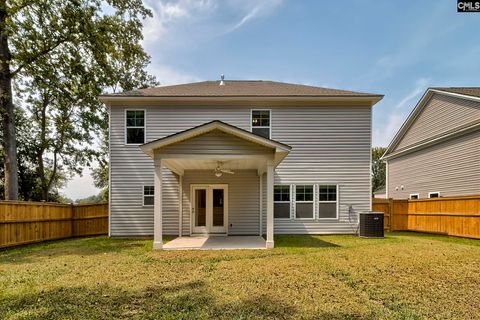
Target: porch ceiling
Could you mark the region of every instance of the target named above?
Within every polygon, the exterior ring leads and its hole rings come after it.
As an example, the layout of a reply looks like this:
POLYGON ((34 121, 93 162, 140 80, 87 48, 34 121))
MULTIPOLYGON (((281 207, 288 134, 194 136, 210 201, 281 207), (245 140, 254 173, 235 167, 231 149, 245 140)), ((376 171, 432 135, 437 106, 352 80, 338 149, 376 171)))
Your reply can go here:
POLYGON ((216 159, 170 159, 162 160, 166 167, 171 167, 180 168, 184 170, 203 170, 216 169, 219 160, 223 163, 222 167, 225 169, 238 170, 246 170, 253 169, 258 170, 265 164, 257 159, 224 159, 218 158, 216 159))

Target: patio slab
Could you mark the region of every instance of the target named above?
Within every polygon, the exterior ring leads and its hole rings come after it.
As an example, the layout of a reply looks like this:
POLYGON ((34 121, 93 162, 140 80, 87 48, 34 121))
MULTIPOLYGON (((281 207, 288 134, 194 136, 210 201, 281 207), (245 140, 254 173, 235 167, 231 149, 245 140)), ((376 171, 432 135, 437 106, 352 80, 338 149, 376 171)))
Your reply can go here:
POLYGON ((248 249, 266 249, 266 242, 262 237, 258 236, 194 236, 190 237, 178 237, 163 245, 163 250, 225 250, 248 249))

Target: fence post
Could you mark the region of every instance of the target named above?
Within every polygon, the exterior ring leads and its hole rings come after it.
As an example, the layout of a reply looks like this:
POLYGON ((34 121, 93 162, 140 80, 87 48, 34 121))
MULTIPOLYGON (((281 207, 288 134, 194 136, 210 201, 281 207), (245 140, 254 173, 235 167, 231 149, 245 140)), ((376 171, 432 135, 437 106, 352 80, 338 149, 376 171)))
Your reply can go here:
POLYGON ((71 220, 71 234, 72 232, 71 236, 74 237, 75 235, 75 227, 74 210, 74 204, 72 203, 70 204, 71 220))
POLYGON ((390 226, 389 231, 394 231, 394 211, 393 198, 389 198, 388 201, 389 201, 388 206, 389 204, 390 221, 390 226))

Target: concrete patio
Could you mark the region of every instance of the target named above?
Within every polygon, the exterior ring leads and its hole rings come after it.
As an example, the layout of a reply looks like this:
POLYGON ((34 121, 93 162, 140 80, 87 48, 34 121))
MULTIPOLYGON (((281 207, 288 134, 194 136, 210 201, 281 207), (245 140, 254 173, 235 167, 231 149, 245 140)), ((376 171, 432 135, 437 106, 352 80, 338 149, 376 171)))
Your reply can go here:
POLYGON ((193 236, 191 237, 178 237, 163 245, 163 250, 225 250, 248 249, 266 249, 266 242, 261 236, 193 236))

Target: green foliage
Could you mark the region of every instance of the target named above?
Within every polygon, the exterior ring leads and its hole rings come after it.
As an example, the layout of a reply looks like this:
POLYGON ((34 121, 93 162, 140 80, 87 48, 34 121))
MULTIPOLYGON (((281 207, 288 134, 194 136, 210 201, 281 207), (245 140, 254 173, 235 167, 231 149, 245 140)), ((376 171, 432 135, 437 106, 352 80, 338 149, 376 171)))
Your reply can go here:
POLYGON ((18 154, 24 148, 30 162, 28 168, 20 168, 20 179, 32 179, 27 173, 36 172, 40 183, 43 200, 49 200, 49 192, 64 179, 81 173, 84 166, 90 166, 98 159, 100 169, 105 167, 106 159, 105 150, 97 150, 98 136, 105 132, 108 126, 108 114, 106 108, 98 99, 98 95, 105 91, 129 90, 158 84, 155 79, 144 70, 151 60, 140 44, 142 37, 142 19, 152 15, 140 0, 78 0, 74 1, 60 0, 43 1, 42 0, 7 3, 8 18, 4 33, 8 36, 12 58, 11 62, 18 102, 26 111, 28 127, 23 128, 28 134, 28 142, 19 140, 18 154))
POLYGON ((77 204, 91 204, 103 202, 105 201, 103 198, 103 197, 102 193, 101 193, 97 195, 93 195, 89 197, 81 199, 78 199, 74 202, 77 204))
POLYGON ((371 151, 372 153, 372 193, 377 190, 385 186, 386 182, 386 166, 385 161, 380 159, 386 151, 386 147, 373 147, 371 151))
MULTIPOLYGON (((19 181, 19 199, 27 201, 39 201, 43 200, 43 195, 41 186, 36 167, 36 158, 33 146, 34 146, 31 135, 33 125, 27 116, 25 111, 20 108, 15 108, 15 115, 16 127, 18 131, 17 138, 17 154, 19 181)), ((68 203, 72 200, 63 198, 57 190, 62 187, 67 180, 61 171, 56 173, 56 180, 49 191, 48 200, 55 202, 64 202, 68 203)), ((0 199, 3 200, 4 192, 4 159, 3 154, 0 155, 0 177, 3 177, 0 181, 0 199)), ((0 153, 4 152, 1 149, 0 153)))
POLYGON ((104 130, 102 134, 102 142, 97 155, 97 160, 98 166, 92 169, 92 176, 94 180, 94 186, 101 189, 100 195, 103 201, 109 201, 109 165, 108 158, 109 154, 108 135, 108 131, 104 130))

